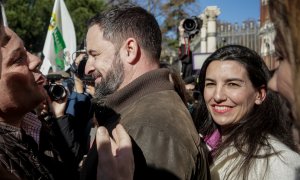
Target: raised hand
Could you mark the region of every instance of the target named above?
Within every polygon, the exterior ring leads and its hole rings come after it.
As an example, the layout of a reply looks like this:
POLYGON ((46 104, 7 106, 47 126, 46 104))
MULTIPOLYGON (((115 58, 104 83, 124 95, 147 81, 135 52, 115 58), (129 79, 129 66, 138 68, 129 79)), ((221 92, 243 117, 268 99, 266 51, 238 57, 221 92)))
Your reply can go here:
POLYGON ((101 126, 97 129, 96 140, 98 155, 97 180, 132 180, 134 173, 134 159, 132 149, 132 145, 130 137, 122 125, 118 124, 112 133, 113 137, 111 138, 106 128, 101 126))

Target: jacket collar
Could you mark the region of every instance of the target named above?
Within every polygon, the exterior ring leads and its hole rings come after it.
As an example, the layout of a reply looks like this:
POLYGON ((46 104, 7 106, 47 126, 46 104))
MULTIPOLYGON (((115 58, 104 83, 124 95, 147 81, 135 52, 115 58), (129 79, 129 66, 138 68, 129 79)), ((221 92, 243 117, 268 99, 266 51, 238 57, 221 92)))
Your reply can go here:
POLYGON ((101 108, 106 108, 111 109, 117 113, 118 113, 125 107, 134 102, 140 98, 146 95, 154 92, 158 92, 164 90, 174 90, 174 86, 169 77, 170 77, 170 72, 168 69, 164 68, 160 68, 160 69, 153 70, 144 74, 133 81, 121 89, 112 94, 107 96, 104 100, 103 107, 101 108))

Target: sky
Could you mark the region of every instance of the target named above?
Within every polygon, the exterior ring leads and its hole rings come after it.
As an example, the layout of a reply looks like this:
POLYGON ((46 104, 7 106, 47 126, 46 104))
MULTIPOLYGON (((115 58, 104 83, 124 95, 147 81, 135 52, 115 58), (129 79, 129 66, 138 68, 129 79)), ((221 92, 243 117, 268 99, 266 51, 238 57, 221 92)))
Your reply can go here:
POLYGON ((260 20, 259 19, 260 9, 259 4, 260 6, 260 0, 197 0, 197 4, 201 5, 200 6, 200 10, 199 13, 202 13, 207 6, 215 6, 215 5, 219 8, 220 8, 221 13, 218 18, 219 20, 234 23, 236 22, 240 24, 244 21, 250 19, 260 20))

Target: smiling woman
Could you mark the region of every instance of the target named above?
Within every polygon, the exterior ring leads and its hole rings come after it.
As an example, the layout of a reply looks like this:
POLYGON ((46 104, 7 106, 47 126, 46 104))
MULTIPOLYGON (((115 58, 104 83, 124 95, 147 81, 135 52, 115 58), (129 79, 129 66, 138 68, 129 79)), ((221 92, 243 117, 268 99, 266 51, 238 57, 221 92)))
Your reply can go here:
MULTIPOLYGON (((243 118, 248 111, 249 113, 255 104, 259 105, 265 99, 266 93, 266 88, 254 88, 249 78, 246 70, 243 65, 236 61, 230 60, 225 61, 215 61, 211 62, 207 68, 205 81, 204 94, 204 98, 208 109, 215 123, 217 123, 221 128, 233 125, 243 118)), ((224 132, 223 128, 221 132, 224 132)))
POLYGON ((211 165, 211 171, 212 179, 295 179, 295 175, 296 167, 300 167, 300 158, 299 154, 293 151, 295 147, 290 132, 290 122, 287 121, 282 110, 279 97, 271 91, 267 90, 267 83, 270 77, 270 73, 263 61, 257 53, 245 47, 236 45, 229 45, 219 49, 206 59, 200 72, 199 78, 199 85, 200 91, 203 95, 200 100, 199 109, 197 118, 203 122, 199 129, 200 133, 204 135, 206 140, 210 141, 215 138, 217 133, 221 135, 211 153, 213 161, 211 165))

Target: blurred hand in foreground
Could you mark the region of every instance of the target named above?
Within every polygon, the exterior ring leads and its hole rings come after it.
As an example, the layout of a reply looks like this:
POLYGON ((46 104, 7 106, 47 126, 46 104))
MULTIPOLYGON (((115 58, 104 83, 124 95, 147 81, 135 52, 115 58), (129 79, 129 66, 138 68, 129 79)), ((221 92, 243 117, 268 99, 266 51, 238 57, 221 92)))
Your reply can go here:
POLYGON ((113 138, 110 137, 108 132, 105 127, 101 126, 97 129, 96 140, 98 155, 97 179, 98 180, 108 180, 106 179, 115 180, 132 180, 134 173, 134 159, 132 149, 132 145, 130 137, 122 125, 118 124, 112 132, 113 138))

